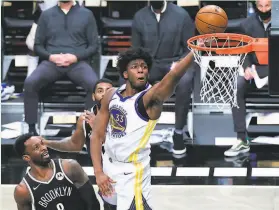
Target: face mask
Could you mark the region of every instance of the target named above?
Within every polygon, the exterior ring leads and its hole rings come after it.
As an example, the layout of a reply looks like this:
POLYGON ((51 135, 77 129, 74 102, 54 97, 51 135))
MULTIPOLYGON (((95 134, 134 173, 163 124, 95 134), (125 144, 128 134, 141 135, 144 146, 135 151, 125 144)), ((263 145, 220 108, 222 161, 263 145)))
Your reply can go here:
POLYGON ((162 9, 164 5, 164 1, 150 1, 150 4, 154 10, 158 10, 162 9))
POLYGON ((262 20, 266 20, 270 18, 271 16, 271 10, 270 10, 266 12, 261 12, 261 11, 257 9, 257 13, 262 20))

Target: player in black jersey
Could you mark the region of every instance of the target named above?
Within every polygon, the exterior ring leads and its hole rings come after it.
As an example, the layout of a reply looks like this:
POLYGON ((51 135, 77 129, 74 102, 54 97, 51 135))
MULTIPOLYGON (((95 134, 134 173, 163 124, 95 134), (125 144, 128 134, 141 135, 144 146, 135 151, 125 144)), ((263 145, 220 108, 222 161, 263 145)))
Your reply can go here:
POLYGON ((112 81, 108 79, 101 79, 96 82, 93 92, 92 97, 92 98, 95 103, 95 104, 91 109, 90 111, 85 111, 79 118, 77 124, 76 129, 72 136, 58 141, 54 140, 53 141, 49 140, 43 140, 44 144, 51 148, 59 151, 68 152, 77 152, 81 151, 84 145, 85 144, 86 144, 88 152, 90 156, 90 138, 93 126, 94 126, 94 122, 95 116, 97 113, 100 107, 100 102, 104 96, 107 91, 108 90, 113 87, 112 81))
POLYGON ((18 210, 100 210, 100 205, 95 194, 91 183, 80 165, 75 160, 63 159, 54 160, 50 158, 47 148, 43 143, 41 136, 33 136, 30 134, 25 134, 17 138, 14 146, 16 151, 30 166, 25 176, 19 185, 16 186, 14 193, 14 197, 17 204, 18 210))

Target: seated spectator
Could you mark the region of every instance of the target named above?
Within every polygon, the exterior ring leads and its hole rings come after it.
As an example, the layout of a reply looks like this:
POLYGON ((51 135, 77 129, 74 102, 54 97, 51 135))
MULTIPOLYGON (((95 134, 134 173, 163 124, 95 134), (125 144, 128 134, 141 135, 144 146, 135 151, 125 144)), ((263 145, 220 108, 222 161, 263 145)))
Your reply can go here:
MULTIPOLYGON (((39 58, 34 52, 34 47, 35 37, 38 21, 42 12, 54 6, 58 3, 58 0, 50 0, 42 2, 39 3, 35 2, 35 9, 33 14, 33 18, 34 22, 28 35, 26 40, 26 44, 29 50, 28 55, 28 70, 27 77, 31 75, 31 74, 37 67, 39 62, 39 58)), ((80 6, 83 6, 83 0, 79 0, 78 2, 80 6)))
MULTIPOLYGON (((192 20, 187 11, 180 7, 170 2, 156 0, 158 1, 150 1, 150 5, 143 8, 135 14, 132 25, 132 47, 141 47, 149 49, 154 59, 152 67, 149 74, 149 82, 152 84, 159 81, 169 72, 173 62, 176 62, 188 54, 189 50, 187 46, 187 40, 193 36, 194 36, 195 27, 192 20)), ((186 151, 183 135, 189 109, 193 84, 193 79, 195 75, 194 64, 184 75, 177 86, 175 93, 176 94, 175 109, 175 131, 173 137, 174 147, 172 152, 176 155, 183 155, 186 151)), ((189 133, 186 129, 186 133, 190 139, 189 133)))
POLYGON ((87 91, 86 102, 86 107, 90 107, 92 101, 91 96, 93 92, 93 87, 97 80, 97 75, 89 64, 89 62, 94 54, 98 52, 98 35, 96 21, 91 11, 83 7, 81 7, 74 1, 59 1, 58 5, 51 8, 43 12, 39 18, 34 47, 35 53, 39 56, 42 61, 33 73, 25 80, 24 87, 24 104, 25 120, 29 125, 29 132, 34 134, 36 134, 35 125, 37 121, 38 95, 39 91, 48 84, 54 82, 66 74, 72 82, 82 87, 87 91))
MULTIPOLYGON (((247 56, 245 61, 243 65, 245 77, 239 76, 237 83, 237 102, 239 107, 233 107, 232 112, 234 125, 234 129, 237 134, 237 141, 229 150, 225 151, 224 156, 236 156, 242 153, 247 153, 250 149, 249 142, 247 138, 246 129, 246 112, 245 95, 249 89, 255 87, 254 81, 252 81, 255 75, 251 69, 253 63, 256 67, 257 73, 260 77, 264 77, 268 76, 268 65, 260 65, 256 57, 255 53, 251 53, 247 55, 247 56)), ((271 0, 256 0, 256 11, 253 15, 246 19, 244 21, 241 25, 241 28, 244 34, 248 35, 255 38, 268 38, 268 31, 271 25, 271 0)))
POLYGON ((39 62, 39 58, 34 52, 34 47, 35 37, 38 21, 42 12, 43 11, 52 7, 57 4, 58 0, 49 0, 49 1, 38 3, 39 2, 35 2, 35 9, 33 14, 33 18, 34 22, 33 23, 30 31, 28 35, 26 40, 26 44, 29 50, 28 55, 28 68, 27 77, 31 75, 31 74, 37 67, 39 62))

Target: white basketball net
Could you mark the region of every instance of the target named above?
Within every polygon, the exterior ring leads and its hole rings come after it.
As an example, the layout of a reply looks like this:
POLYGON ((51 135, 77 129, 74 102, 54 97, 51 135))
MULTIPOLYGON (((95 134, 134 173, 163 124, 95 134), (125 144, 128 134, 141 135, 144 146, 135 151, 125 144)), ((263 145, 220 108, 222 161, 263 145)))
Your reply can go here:
MULTIPOLYGON (((200 93, 201 99, 204 103, 208 103, 212 105, 216 105, 219 109, 223 109, 228 103, 232 107, 238 107, 237 100, 237 79, 239 75, 239 70, 242 65, 247 54, 227 55, 229 54, 217 54, 212 51, 201 51, 194 49, 190 49, 193 53, 195 58, 195 62, 200 66, 201 70, 201 82, 202 84, 200 93)), ((206 40, 206 45, 211 48, 212 44, 216 48, 226 48, 230 47, 230 42, 229 38, 223 40, 221 45, 219 39, 215 37, 210 37, 210 41, 206 40)), ((237 46, 245 45, 248 43, 243 43, 243 41, 236 41, 239 42, 237 46)), ((236 47, 234 40, 234 47, 236 47)))

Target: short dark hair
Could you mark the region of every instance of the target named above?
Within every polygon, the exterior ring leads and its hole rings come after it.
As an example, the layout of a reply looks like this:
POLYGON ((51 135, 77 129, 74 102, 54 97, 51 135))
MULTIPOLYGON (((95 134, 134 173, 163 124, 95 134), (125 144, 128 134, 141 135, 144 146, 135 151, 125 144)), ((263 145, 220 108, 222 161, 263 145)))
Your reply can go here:
POLYGON ((141 59, 144 60, 147 65, 149 70, 151 69, 153 59, 150 53, 146 49, 142 48, 129 48, 128 50, 119 54, 118 59, 117 67, 122 77, 123 77, 123 72, 127 70, 127 66, 129 63, 130 62, 137 59, 141 59))
POLYGON ((110 80, 106 78, 101 78, 103 79, 99 79, 94 86, 93 91, 94 94, 96 90, 98 84, 103 83, 107 83, 112 85, 113 87, 113 82, 110 80))
POLYGON ((25 153, 25 142, 33 136, 31 133, 27 133, 25 134, 24 134, 18 137, 15 142, 14 147, 14 148, 16 152, 19 156, 23 156, 25 153))

